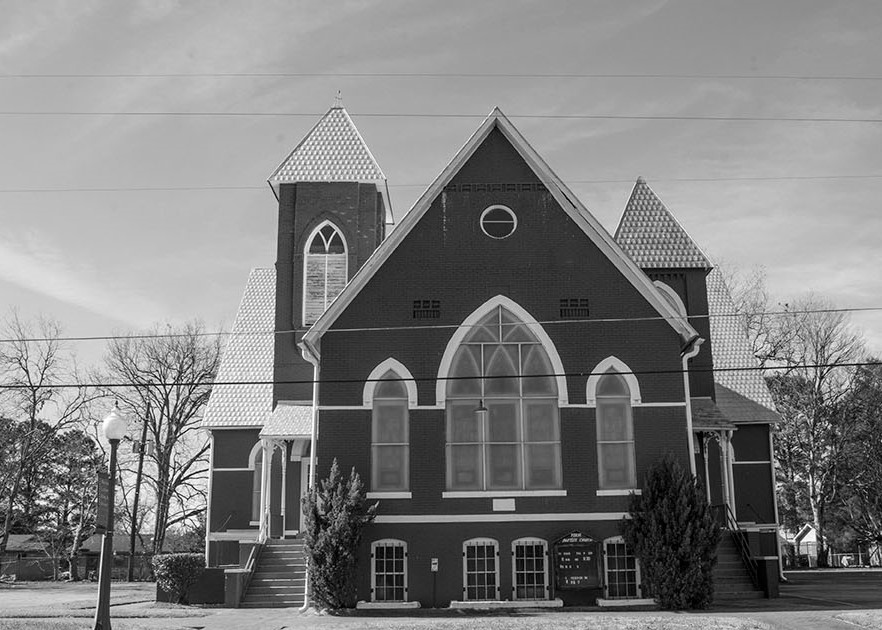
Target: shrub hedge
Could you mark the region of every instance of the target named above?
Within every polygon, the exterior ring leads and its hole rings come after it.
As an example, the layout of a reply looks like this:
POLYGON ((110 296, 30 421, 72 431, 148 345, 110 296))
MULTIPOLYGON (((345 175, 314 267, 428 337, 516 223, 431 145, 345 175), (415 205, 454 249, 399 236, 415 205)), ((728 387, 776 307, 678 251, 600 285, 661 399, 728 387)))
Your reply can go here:
POLYGON ((174 603, 183 604, 188 604, 187 594, 191 586, 196 583, 205 571, 205 559, 203 554, 193 553, 175 553, 173 554, 159 554, 154 556, 152 560, 155 575, 158 586, 168 593, 174 603))

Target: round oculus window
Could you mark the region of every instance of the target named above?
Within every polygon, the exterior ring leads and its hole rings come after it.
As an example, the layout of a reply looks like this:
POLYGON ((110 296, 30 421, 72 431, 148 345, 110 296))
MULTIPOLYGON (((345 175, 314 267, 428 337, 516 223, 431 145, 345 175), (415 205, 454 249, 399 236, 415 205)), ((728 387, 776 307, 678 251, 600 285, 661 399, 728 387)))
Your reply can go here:
POLYGON ((499 205, 495 205, 489 207, 484 210, 480 218, 480 223, 482 231, 489 237, 497 239, 502 239, 511 235, 515 230, 517 226, 517 219, 512 210, 505 206, 499 205))

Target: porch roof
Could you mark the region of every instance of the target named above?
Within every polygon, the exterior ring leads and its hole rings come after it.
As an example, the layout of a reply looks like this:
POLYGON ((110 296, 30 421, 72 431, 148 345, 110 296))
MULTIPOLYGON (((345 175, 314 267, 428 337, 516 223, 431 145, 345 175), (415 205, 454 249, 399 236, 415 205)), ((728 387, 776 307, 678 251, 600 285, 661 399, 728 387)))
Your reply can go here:
POLYGON ((710 397, 696 397, 690 399, 693 419, 692 418, 693 431, 726 430, 733 430, 737 428, 735 424, 731 422, 710 397))
POLYGON ((312 429, 312 405, 289 401, 279 401, 276 407, 266 421, 260 433, 260 438, 298 438, 311 437, 312 429))

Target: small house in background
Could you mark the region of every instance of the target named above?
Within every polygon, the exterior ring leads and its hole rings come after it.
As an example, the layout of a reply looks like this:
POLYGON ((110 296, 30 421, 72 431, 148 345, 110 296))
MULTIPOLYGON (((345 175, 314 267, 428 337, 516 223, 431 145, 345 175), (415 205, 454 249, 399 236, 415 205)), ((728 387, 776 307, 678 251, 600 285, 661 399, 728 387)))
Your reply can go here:
POLYGON ((732 572, 717 597, 744 598, 775 594, 778 570, 771 424, 777 419, 723 282, 708 259, 643 179, 638 179, 614 237, 610 235, 498 108, 488 116, 393 230, 384 174, 342 105, 328 111, 268 179, 279 205, 275 268, 252 270, 202 425, 212 434, 206 554, 209 566, 226 566, 248 589, 227 602, 249 606, 300 605, 304 596, 300 501, 311 482, 325 477, 334 458, 344 472, 355 467, 380 509, 359 553, 358 595, 361 607, 493 607, 639 603, 648 597, 638 561, 622 539, 618 527, 650 467, 668 452, 701 479, 725 529, 732 572), (738 550, 759 560, 762 572, 750 574, 738 550), (715 366, 751 373, 749 378, 716 371, 715 366))
MULTIPOLYGON (((98 573, 102 543, 102 534, 94 534, 83 542, 80 548, 78 562, 78 574, 83 579, 91 579, 93 572, 96 578, 98 573)), ((135 538, 134 577, 136 581, 151 580, 153 575, 151 563, 152 553, 152 534, 135 538)), ((118 534, 113 537, 113 554, 112 575, 114 580, 126 580, 130 553, 130 540, 128 535, 118 534)), ((170 552, 166 547, 163 552, 170 552)))
POLYGON ((55 574, 54 560, 45 544, 35 534, 9 534, 6 550, 0 561, 0 576, 7 576, 18 581, 25 580, 39 580, 52 579, 55 574))

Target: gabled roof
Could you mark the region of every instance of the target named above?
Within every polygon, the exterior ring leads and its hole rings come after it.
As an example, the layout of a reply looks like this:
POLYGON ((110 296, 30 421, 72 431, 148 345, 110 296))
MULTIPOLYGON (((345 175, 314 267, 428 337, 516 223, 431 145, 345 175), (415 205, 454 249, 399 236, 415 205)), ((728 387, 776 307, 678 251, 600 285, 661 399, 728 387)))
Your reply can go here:
POLYGON ((749 343, 743 316, 736 314, 735 305, 719 269, 713 269, 706 277, 710 322, 712 359, 715 367, 714 376, 717 404, 729 418, 738 424, 775 422, 779 419, 769 390, 749 343))
POLYGON ((705 255, 642 177, 638 177, 616 231, 615 239, 641 269, 654 268, 695 268, 710 269, 712 266, 705 255))
POLYGON ((251 271, 227 345, 225 349, 216 380, 202 420, 202 427, 261 427, 272 408, 272 387, 273 373, 276 275, 275 270, 258 268, 251 271))
POLYGON ((6 551, 10 553, 46 552, 46 545, 33 534, 9 534, 6 551))
POLYGON ((343 106, 334 106, 326 113, 282 162, 267 180, 278 198, 279 186, 284 183, 305 182, 383 182, 387 179, 343 106))
POLYGON ((312 405, 287 401, 279 401, 275 408, 270 415, 260 433, 260 438, 282 438, 309 437, 312 433, 312 405))
POLYGON ((494 128, 498 128, 535 173, 567 214, 614 264, 619 270, 686 342, 698 336, 696 331, 662 296, 646 275, 635 264, 543 160, 498 108, 494 109, 407 213, 397 227, 375 251, 326 311, 304 335, 301 344, 318 356, 318 343, 321 337, 357 295, 424 215, 436 198, 494 128))

